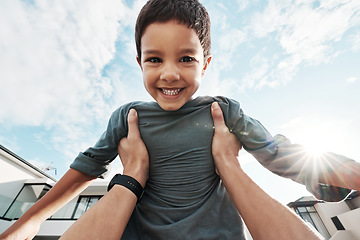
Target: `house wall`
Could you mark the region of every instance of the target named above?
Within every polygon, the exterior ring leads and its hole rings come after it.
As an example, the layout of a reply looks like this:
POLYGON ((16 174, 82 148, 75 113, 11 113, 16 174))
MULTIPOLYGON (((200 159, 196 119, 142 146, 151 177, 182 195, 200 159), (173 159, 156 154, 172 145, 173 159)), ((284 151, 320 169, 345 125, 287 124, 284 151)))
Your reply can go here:
POLYGON ((24 166, 21 165, 23 164, 18 164, 13 161, 14 160, 9 160, 15 158, 8 154, 0 150, 0 183, 16 181, 20 180, 29 179, 39 178, 39 176, 35 174, 31 171, 28 171, 24 170, 24 166))
MULTIPOLYGON (((47 237, 51 236, 55 236, 59 237, 60 236, 76 221, 72 220, 68 220, 70 221, 64 220, 48 220, 43 223, 42 223, 38 232, 36 236, 38 237, 42 237, 47 236, 47 237)), ((2 233, 14 223, 15 223, 15 220, 11 221, 4 220, 0 219, 0 233, 2 233)), ((50 239, 48 238, 43 238, 46 239, 50 239)))
POLYGON ((56 180, 49 176, 45 173, 33 166, 10 151, 4 147, 0 145, 0 234, 4 231, 15 222, 8 219, 4 218, 5 213, 9 208, 20 191, 23 187, 25 183, 45 183, 47 184, 54 183, 56 180))
POLYGON ((351 232, 347 231, 343 231, 345 230, 341 231, 338 231, 333 237, 332 236, 330 240, 356 240, 359 238, 355 238, 351 232))
POLYGON ((351 232, 355 238, 356 239, 360 239, 360 208, 358 208, 351 211, 340 214, 338 216, 339 219, 343 225, 345 229, 346 230, 351 232))
POLYGON ((350 209, 346 203, 345 202, 342 202, 338 203, 318 203, 314 205, 314 206, 323 222, 331 236, 332 236, 338 231, 335 226, 331 219, 333 217, 345 212, 350 211, 350 209))
POLYGON ((41 226, 36 236, 60 236, 76 221, 56 220, 47 220, 49 221, 45 221, 41 226))
POLYGON ((0 218, 4 215, 6 211, 21 189, 26 179, 33 179, 38 177, 32 173, 28 171, 24 171, 24 167, 18 164, 11 160, 13 157, 9 154, 0 150, 0 218))
POLYGON ((7 149, 0 145, 0 217, 3 217, 6 211, 9 207, 17 195, 24 185, 25 181, 30 180, 42 179, 49 180, 52 182, 56 181, 39 170, 7 149))

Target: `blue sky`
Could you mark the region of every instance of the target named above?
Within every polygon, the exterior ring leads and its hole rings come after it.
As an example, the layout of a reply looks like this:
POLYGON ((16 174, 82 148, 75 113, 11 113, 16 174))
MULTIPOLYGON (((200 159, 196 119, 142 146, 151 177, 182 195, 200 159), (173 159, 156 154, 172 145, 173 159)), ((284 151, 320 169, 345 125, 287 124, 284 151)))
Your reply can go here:
MULTIPOLYGON (((137 65, 133 30, 137 14, 145 0, 63 1, 29 1, 9 0, 0 2, 0 72, 1 76, 0 95, 0 144, 42 169, 51 166, 57 169, 56 178, 60 178, 79 152, 94 144, 104 130, 111 112, 124 103, 135 100, 152 100, 143 87, 140 70, 137 65)), ((360 2, 356 0, 330 0, 324 1, 292 0, 229 0, 225 1, 203 0, 212 20, 212 48, 213 60, 203 80, 197 95, 224 95, 238 100, 247 114, 261 121, 272 134, 282 133, 293 141, 318 150, 329 150, 360 161, 359 135, 360 131, 360 2)), ((278 177, 264 169, 246 151, 241 151, 239 159, 247 173, 272 196, 284 203, 295 200, 307 193, 304 187, 291 181, 278 177)), ((113 165, 112 175, 121 169, 118 158, 113 165)), ((49 174, 54 175, 55 171, 51 170, 49 174)))

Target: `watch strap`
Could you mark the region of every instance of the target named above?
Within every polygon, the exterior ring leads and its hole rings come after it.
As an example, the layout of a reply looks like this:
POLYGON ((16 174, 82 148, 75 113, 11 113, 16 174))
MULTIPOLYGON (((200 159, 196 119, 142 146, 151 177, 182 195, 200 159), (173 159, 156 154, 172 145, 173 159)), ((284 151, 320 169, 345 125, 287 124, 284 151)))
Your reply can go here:
POLYGON ((112 179, 109 184, 107 189, 109 192, 111 188, 116 184, 121 185, 129 189, 130 190, 137 196, 138 200, 138 202, 141 198, 144 190, 140 183, 135 179, 131 177, 126 175, 116 174, 112 179))

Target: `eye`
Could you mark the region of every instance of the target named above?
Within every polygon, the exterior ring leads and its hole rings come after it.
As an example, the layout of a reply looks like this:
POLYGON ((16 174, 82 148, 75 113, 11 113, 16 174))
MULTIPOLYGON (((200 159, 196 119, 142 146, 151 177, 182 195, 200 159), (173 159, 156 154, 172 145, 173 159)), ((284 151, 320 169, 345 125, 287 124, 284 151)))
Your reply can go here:
POLYGON ((147 61, 144 62, 157 63, 161 63, 162 62, 160 58, 156 57, 151 57, 145 60, 147 61))
POLYGON ((181 58, 180 61, 181 62, 191 62, 195 61, 195 58, 189 56, 185 56, 181 58))

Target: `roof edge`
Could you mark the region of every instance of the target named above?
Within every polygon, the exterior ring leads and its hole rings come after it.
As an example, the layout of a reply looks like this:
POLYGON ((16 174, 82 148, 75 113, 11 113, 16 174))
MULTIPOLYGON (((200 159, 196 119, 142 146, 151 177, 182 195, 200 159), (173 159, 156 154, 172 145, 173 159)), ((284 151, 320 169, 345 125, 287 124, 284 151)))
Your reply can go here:
POLYGON ((47 178, 55 182, 57 182, 57 179, 56 179, 45 172, 41 170, 29 162, 19 156, 8 149, 2 145, 0 143, 0 150, 2 150, 13 157, 18 160, 22 163, 26 165, 42 175, 47 178))

